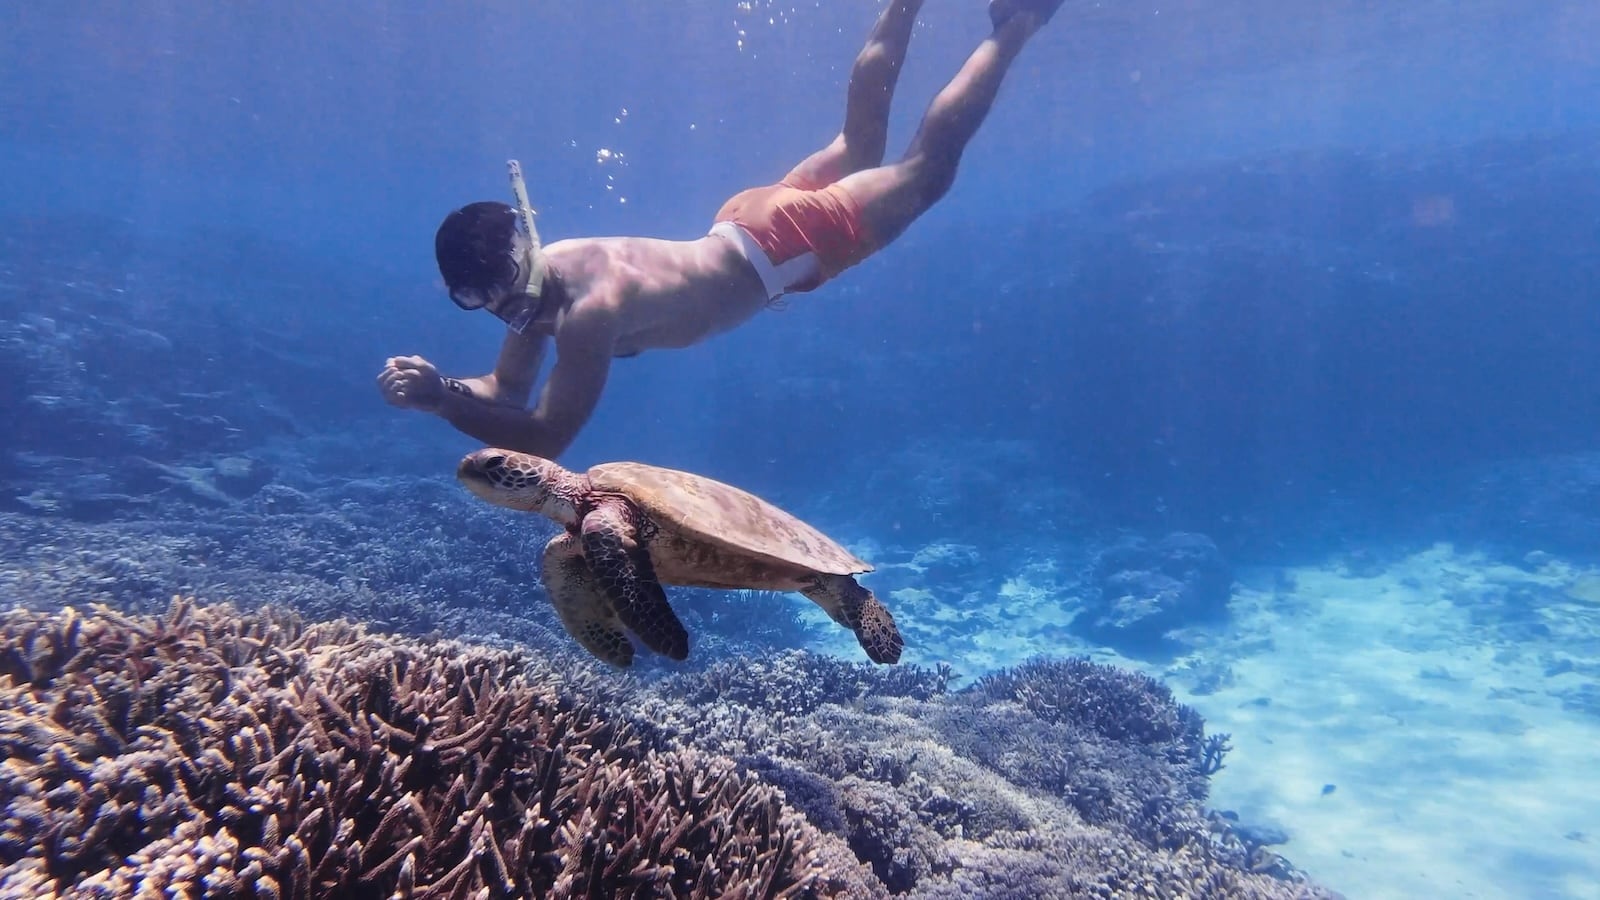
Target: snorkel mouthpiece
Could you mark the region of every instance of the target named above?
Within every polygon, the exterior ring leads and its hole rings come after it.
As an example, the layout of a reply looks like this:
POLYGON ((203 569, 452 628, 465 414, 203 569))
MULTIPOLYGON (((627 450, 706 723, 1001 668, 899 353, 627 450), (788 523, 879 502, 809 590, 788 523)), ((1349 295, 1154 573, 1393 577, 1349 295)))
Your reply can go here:
MULTIPOLYGON (((546 272, 546 265, 534 220, 535 214, 530 203, 519 161, 514 159, 508 161, 509 176, 518 215, 523 225, 530 243, 527 255, 530 263, 527 282, 524 291, 534 302, 530 307, 537 308, 546 272)), ((513 326, 513 330, 520 333, 521 329, 513 326)), ((526 327, 527 321, 521 324, 526 327)))
POLYGON ((501 316, 502 320, 509 330, 516 334, 523 334, 527 328, 533 321, 538 310, 538 301, 530 297, 517 305, 515 309, 508 312, 501 316))

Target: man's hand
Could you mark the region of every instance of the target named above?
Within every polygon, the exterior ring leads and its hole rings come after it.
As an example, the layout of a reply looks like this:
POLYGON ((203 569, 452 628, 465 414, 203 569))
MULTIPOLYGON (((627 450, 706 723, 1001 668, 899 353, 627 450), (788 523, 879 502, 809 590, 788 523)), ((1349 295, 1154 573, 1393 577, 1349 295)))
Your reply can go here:
POLYGON ((395 406, 427 412, 438 412, 445 390, 442 377, 431 363, 418 356, 390 357, 378 377, 378 384, 387 402, 395 406))

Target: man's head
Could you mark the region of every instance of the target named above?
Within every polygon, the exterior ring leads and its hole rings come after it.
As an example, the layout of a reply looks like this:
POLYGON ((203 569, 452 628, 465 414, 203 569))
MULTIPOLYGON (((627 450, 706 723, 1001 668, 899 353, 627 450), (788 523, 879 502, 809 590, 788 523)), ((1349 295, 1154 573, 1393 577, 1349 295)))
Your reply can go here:
POLYGON ((515 208, 503 203, 484 201, 473 203, 452 212, 442 222, 435 236, 436 260, 452 300, 463 309, 487 308, 514 331, 521 333, 539 312, 537 299, 526 292, 529 274, 534 268, 531 253, 534 244, 518 227, 519 216, 515 208))

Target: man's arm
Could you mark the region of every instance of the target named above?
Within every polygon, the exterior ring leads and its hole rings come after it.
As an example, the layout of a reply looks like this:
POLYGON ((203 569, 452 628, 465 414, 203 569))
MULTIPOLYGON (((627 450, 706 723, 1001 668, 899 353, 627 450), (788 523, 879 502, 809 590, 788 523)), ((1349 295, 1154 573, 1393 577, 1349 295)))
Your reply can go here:
POLYGON ((496 371, 488 375, 464 380, 442 376, 431 362, 419 356, 389 357, 378 376, 378 386, 386 401, 395 406, 442 415, 445 404, 463 401, 524 407, 542 357, 545 338, 522 338, 512 334, 504 346, 496 371))
POLYGON ((474 400, 490 405, 521 409, 525 408, 540 372, 548 338, 542 335, 526 336, 508 332, 492 372, 482 376, 460 379, 441 377, 446 394, 436 412, 449 420, 448 409, 460 400, 474 400))
MULTIPOLYGON (((459 430, 487 444, 554 459, 564 452, 593 412, 607 379, 614 348, 615 334, 609 309, 588 310, 565 317, 557 331, 556 343, 557 359, 534 410, 524 410, 538 372, 538 358, 530 366, 526 357, 514 352, 509 340, 492 375, 470 380, 445 379, 445 394, 437 413, 459 430)), ((542 340, 537 351, 542 356, 542 340)))

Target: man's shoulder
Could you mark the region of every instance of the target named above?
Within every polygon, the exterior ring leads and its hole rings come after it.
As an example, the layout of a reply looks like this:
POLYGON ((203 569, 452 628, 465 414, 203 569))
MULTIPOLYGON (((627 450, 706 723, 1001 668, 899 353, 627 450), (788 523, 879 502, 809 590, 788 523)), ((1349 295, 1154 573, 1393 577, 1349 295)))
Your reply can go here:
POLYGON ((702 242, 625 236, 577 239, 558 256, 552 253, 552 259, 561 273, 571 299, 569 308, 576 310, 592 308, 621 312, 633 301, 650 297, 681 294, 698 280, 717 280, 717 274, 702 242))

